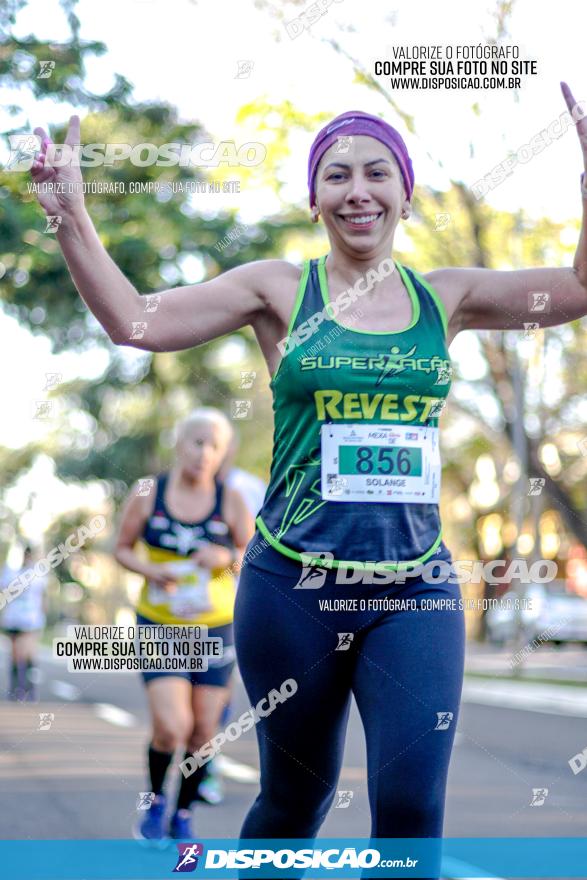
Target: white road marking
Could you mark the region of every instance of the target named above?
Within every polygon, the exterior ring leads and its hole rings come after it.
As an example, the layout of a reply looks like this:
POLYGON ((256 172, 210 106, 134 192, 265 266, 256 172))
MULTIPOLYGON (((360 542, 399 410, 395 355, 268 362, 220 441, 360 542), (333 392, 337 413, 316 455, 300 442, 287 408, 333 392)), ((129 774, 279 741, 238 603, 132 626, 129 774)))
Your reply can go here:
POLYGON ((112 704, 102 703, 98 703, 94 705, 94 710, 97 716, 106 721, 114 725, 124 727, 133 727, 136 723, 136 718, 130 713, 112 704))
POLYGON ((498 681, 487 679, 474 681, 466 679, 463 689, 463 702, 504 707, 557 715, 567 715, 577 717, 587 717, 587 694, 582 688, 570 686, 498 681))
POLYGON ((223 755, 218 755, 214 760, 215 765, 221 775, 238 782, 245 783, 258 783, 260 779, 260 772, 255 768, 250 766, 236 761, 223 755))
POLYGON ((62 699, 72 701, 78 699, 81 693, 81 690, 68 682, 57 680, 51 680, 49 683, 49 690, 56 696, 62 699))

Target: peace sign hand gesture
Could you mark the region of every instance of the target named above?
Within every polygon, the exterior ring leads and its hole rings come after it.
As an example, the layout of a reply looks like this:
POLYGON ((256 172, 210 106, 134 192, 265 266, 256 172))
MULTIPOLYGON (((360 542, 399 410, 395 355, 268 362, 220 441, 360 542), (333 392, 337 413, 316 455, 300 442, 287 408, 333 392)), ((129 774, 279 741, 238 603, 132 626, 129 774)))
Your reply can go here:
POLYGON ((41 137, 41 148, 37 153, 31 169, 32 183, 39 185, 36 189, 37 199, 47 215, 58 215, 71 214, 84 206, 83 183, 78 156, 73 148, 80 143, 80 120, 78 115, 71 115, 63 149, 54 143, 41 126, 34 129, 34 133, 41 137), (54 155, 47 155, 49 145, 58 146, 57 154, 65 153, 65 160, 54 155))
POLYGON ((574 97, 567 83, 561 82, 561 90, 572 118, 575 123, 582 151, 585 170, 587 173, 587 108, 584 102, 577 102, 574 97))

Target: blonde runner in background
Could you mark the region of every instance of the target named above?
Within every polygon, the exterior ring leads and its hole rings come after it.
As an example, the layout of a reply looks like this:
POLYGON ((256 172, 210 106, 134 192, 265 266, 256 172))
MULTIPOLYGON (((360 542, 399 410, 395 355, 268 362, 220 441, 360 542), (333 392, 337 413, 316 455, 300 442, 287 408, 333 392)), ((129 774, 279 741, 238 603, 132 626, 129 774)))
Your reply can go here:
POLYGON ((236 582, 229 568, 239 562, 254 531, 253 520, 240 494, 216 477, 232 435, 231 423, 221 411, 203 406, 178 425, 175 461, 169 472, 139 480, 129 494, 122 513, 115 555, 120 565, 146 576, 137 606, 137 624, 207 625, 209 637, 223 639, 223 656, 209 660, 208 671, 192 672, 143 671, 154 728, 147 756, 153 801, 142 822, 134 828, 135 836, 162 842, 168 833, 173 839, 193 838, 190 810, 206 768, 202 767, 190 777, 182 777, 175 807, 168 826, 164 823, 167 800, 163 790, 166 773, 178 746, 184 746, 186 758, 215 735, 227 697, 228 685, 235 660, 232 624, 236 582), (134 550, 139 540, 147 552, 147 563, 134 550), (148 495, 144 491, 145 485, 152 488, 148 495))

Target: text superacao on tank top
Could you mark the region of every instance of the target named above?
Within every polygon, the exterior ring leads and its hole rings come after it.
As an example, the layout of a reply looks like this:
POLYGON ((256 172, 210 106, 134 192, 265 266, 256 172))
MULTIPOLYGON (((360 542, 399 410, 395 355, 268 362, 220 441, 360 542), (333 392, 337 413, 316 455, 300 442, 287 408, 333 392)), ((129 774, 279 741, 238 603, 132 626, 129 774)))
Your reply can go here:
POLYGON ((342 324, 331 316, 324 257, 305 262, 287 335, 298 344, 288 346, 271 384, 275 422, 271 474, 264 504, 257 518, 257 527, 274 548, 291 558, 302 561, 302 554, 332 553, 334 566, 391 559, 405 564, 421 562, 434 555, 442 540, 438 503, 384 503, 380 501, 347 502, 325 500, 321 479, 321 429, 323 425, 436 426, 450 388, 451 363, 446 343, 446 314, 440 298, 420 274, 395 262, 412 304, 412 320, 405 330, 394 332, 357 330, 342 324))

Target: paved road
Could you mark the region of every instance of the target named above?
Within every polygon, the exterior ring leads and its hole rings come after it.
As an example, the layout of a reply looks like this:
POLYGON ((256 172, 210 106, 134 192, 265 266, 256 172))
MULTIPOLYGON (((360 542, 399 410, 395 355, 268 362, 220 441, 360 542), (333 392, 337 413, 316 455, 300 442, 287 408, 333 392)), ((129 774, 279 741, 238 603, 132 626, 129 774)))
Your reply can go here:
MULTIPOLYGON (((43 839, 126 838, 136 817, 137 793, 148 789, 144 773, 144 754, 149 735, 145 696, 138 674, 68 674, 63 664, 44 655, 42 661, 41 703, 33 704, 2 703, 3 722, 0 728, 0 804, 3 839, 43 839), (48 730, 40 730, 40 712, 55 715, 48 730)), ((532 695, 539 685, 514 683, 506 696, 470 678, 466 687, 450 774, 445 827, 446 837, 549 836, 584 836, 587 825, 587 772, 573 774, 568 760, 587 746, 586 699, 582 688, 556 688, 556 694, 571 692, 571 699, 551 695, 545 704, 532 695), (531 805, 534 789, 548 789, 543 805, 531 805), (511 701, 525 698, 525 709, 511 708, 511 701)), ((332 809, 320 833, 325 836, 369 836, 369 819, 364 762, 364 742, 358 714, 354 709, 349 724, 344 764, 338 788, 354 791, 349 808, 332 809)), ((202 837, 237 837, 243 816, 256 795, 257 783, 226 778, 226 801, 218 807, 197 807, 197 830, 202 837)), ((239 765, 257 769, 256 741, 252 730, 225 748, 225 755, 239 765)), ((241 681, 236 680, 235 717, 249 706, 241 681)), ((4 646, 0 651, 2 672, 7 668, 4 646)))

